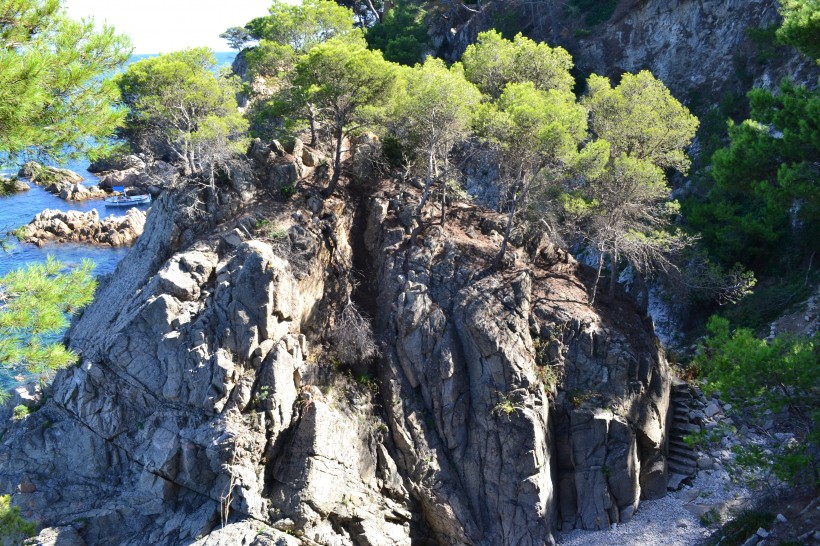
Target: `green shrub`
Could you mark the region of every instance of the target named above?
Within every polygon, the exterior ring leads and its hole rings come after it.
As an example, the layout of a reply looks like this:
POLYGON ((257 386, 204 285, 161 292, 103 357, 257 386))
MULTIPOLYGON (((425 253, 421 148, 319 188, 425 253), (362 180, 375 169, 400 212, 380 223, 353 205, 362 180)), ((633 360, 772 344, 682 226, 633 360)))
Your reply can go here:
POLYGON ((740 513, 726 524, 707 542, 707 546, 740 546, 751 536, 755 534, 759 528, 768 528, 775 519, 775 514, 754 510, 747 510, 740 513))
POLYGON ((17 545, 21 544, 23 540, 35 536, 37 532, 36 525, 32 522, 26 520, 21 517, 19 507, 11 506, 11 499, 9 495, 0 496, 0 544, 4 545, 17 545))
POLYGON ((366 41, 371 49, 381 50, 386 60, 409 66, 422 61, 421 56, 428 42, 428 36, 427 29, 423 22, 424 11, 417 6, 404 2, 398 2, 385 16, 383 20, 368 30, 366 34, 366 41))
POLYGON ((706 379, 705 392, 720 391, 722 400, 748 411, 750 420, 755 423, 774 414, 787 416, 792 429, 796 432, 795 438, 785 439, 767 449, 757 446, 747 446, 737 451, 736 462, 740 469, 754 470, 761 469, 779 479, 792 484, 820 484, 818 477, 820 437, 820 370, 820 334, 807 338, 777 336, 770 342, 756 338, 751 329, 741 328, 731 331, 729 321, 720 317, 712 317, 707 326, 708 335, 695 360, 702 366, 706 379))
POLYGON ((29 408, 23 405, 19 405, 13 408, 13 418, 16 420, 20 420, 24 418, 29 415, 29 408))

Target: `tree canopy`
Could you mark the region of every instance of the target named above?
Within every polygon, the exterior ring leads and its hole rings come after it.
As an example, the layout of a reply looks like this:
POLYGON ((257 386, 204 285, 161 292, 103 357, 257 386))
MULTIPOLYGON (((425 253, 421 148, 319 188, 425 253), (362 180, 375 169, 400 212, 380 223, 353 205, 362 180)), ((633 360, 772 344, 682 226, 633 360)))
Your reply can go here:
POLYGON ((129 66, 128 70, 115 79, 122 92, 122 100, 129 109, 125 133, 137 147, 158 157, 168 157, 183 167, 186 174, 209 172, 212 177, 213 169, 226 152, 243 152, 247 123, 238 111, 235 96, 238 87, 235 79, 213 74, 217 63, 212 52, 206 48, 195 48, 144 59, 129 66))
POLYGON ((122 122, 125 113, 113 107, 118 97, 116 86, 103 78, 125 62, 132 51, 127 37, 115 34, 114 28, 106 26, 98 31, 91 20, 75 21, 68 19, 58 0, 0 0, 0 155, 11 161, 22 154, 33 153, 58 159, 69 153, 69 147, 79 153, 94 148, 96 141, 107 139, 122 122))
POLYGON ((679 209, 678 203, 670 201, 671 188, 667 184, 665 169, 675 169, 685 173, 690 165, 685 149, 693 139, 698 125, 698 120, 670 94, 667 88, 646 70, 636 74, 624 74, 619 85, 613 88, 607 78, 593 75, 588 79, 588 95, 581 101, 590 111, 590 128, 600 147, 596 158, 604 160, 603 169, 583 173, 584 183, 564 198, 568 211, 581 219, 581 231, 598 253, 598 272, 591 296, 593 301, 605 256, 609 256, 611 268, 610 298, 614 297, 619 257, 624 257, 641 273, 658 266, 668 266, 666 255, 687 245, 690 240, 679 231, 671 232, 666 229, 679 209))
POLYGON ((485 144, 492 150, 499 169, 499 200, 507 203, 508 217, 504 238, 496 261, 497 265, 505 254, 516 212, 536 184, 561 182, 565 172, 578 160, 578 148, 587 135, 587 111, 576 102, 573 94, 567 91, 552 89, 546 91, 538 89, 533 82, 507 84, 497 102, 485 103, 477 113, 475 123, 477 133, 485 144))
POLYGON ((704 242, 711 254, 728 266, 737 262, 756 269, 788 246, 795 255, 814 248, 820 233, 820 192, 816 186, 820 171, 820 93, 784 81, 777 95, 759 88, 750 92, 751 119, 729 127, 729 146, 714 152, 710 173, 715 183, 703 199, 692 199, 686 206, 688 222, 703 234, 704 242))
POLYGON ((477 42, 467 47, 462 59, 467 79, 477 85, 481 92, 497 99, 508 83, 532 82, 536 89, 545 90, 553 89, 570 93, 575 82, 570 72, 573 67, 572 57, 566 50, 560 47, 552 48, 545 43, 535 42, 518 34, 513 41, 504 39, 497 31, 492 30, 478 34, 477 42))
POLYGON ((807 55, 820 63, 820 0, 780 0, 780 13, 783 17, 783 23, 777 31, 777 36, 781 41, 795 46, 807 55))
POLYGON ((386 105, 395 84, 395 65, 384 60, 380 52, 366 49, 364 42, 334 39, 314 47, 297 63, 293 82, 298 102, 311 105, 316 119, 327 124, 331 129, 335 147, 332 178, 323 193, 327 196, 334 191, 341 173, 342 141, 349 131, 363 125, 372 117, 373 109, 386 105))
POLYGON ((331 0, 304 0, 299 4, 291 4, 279 0, 275 0, 269 9, 269 15, 257 18, 249 22, 246 26, 253 38, 288 45, 298 52, 307 52, 311 47, 331 39, 345 35, 353 30, 353 14, 351 10, 342 6, 331 0))
POLYGON ((466 80, 460 65, 456 64, 450 69, 439 59, 429 57, 425 62, 402 72, 402 81, 393 99, 388 115, 395 137, 402 141, 405 148, 412 150, 411 156, 426 170, 426 177, 424 193, 418 208, 419 214, 426 201, 437 170, 438 160, 445 160, 453 146, 467 137, 474 110, 479 104, 481 97, 477 88, 466 80))

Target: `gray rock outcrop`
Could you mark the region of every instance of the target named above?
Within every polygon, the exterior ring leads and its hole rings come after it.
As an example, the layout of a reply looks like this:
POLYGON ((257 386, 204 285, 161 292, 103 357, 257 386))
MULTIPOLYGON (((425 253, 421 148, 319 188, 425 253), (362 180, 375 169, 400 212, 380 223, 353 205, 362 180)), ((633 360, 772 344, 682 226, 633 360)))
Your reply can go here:
POLYGON ((24 182, 15 177, 8 179, 0 177, 0 195, 8 195, 25 191, 30 190, 30 186, 24 182))
POLYGON ((18 176, 29 179, 33 183, 43 187, 48 192, 68 201, 82 201, 92 199, 100 199, 106 197, 107 193, 99 186, 86 186, 82 184, 83 177, 72 171, 44 165, 31 161, 25 164, 18 172, 18 176))
MULTIPOLYGON (((57 374, 41 408, 18 421, 0 419, 0 492, 10 492, 23 514, 45 527, 39 541, 137 545, 408 545, 412 543, 490 545, 553 544, 556 528, 600 528, 629 519, 641 500, 666 485, 663 449, 669 378, 665 363, 652 334, 625 299, 606 309, 588 307, 578 264, 550 244, 541 244, 530 258, 523 246, 512 250, 514 266, 498 274, 486 269, 496 234, 478 235, 467 226, 489 225, 492 214, 467 205, 453 209, 446 237, 433 228, 408 241, 406 219, 418 196, 393 189, 321 199, 308 189, 286 201, 265 197, 288 161, 298 184, 313 174, 312 167, 275 145, 256 143, 248 155, 258 157, 252 171, 239 169, 211 195, 196 186, 170 191, 156 201, 140 238, 66 336, 81 363, 57 374), (333 366, 333 347, 322 347, 351 294, 350 270, 354 265, 373 280, 354 290, 353 297, 372 316, 382 355, 353 369, 373 373, 358 378, 333 366)), ((368 139, 357 153, 363 170, 374 144, 368 139)))
POLYGON ((28 242, 41 246, 47 242, 71 242, 86 243, 116 247, 131 245, 142 234, 146 219, 146 212, 136 209, 130 209, 121 217, 111 216, 102 220, 95 208, 88 212, 74 211, 63 211, 47 209, 36 215, 30 223, 24 226, 16 233, 21 241, 28 242))
MULTIPOLYGON (((605 316, 586 305, 586 293, 575 279, 577 264, 553 248, 541 256, 542 266, 529 264, 506 274, 489 274, 477 259, 481 242, 459 237, 425 237, 420 244, 407 246, 403 239, 402 208, 410 207, 386 196, 373 202, 365 242, 377 256, 377 277, 381 282, 380 326, 385 339, 396 340, 387 355, 389 365, 382 367, 382 382, 388 389, 385 402, 401 468, 414 486, 412 490, 441 543, 496 544, 550 544, 555 527, 598 529, 629 520, 642 498, 655 498, 666 491, 664 448, 669 384, 667 364, 654 338, 627 303, 605 316)), ((480 218, 472 217, 465 225, 479 225, 480 218)))

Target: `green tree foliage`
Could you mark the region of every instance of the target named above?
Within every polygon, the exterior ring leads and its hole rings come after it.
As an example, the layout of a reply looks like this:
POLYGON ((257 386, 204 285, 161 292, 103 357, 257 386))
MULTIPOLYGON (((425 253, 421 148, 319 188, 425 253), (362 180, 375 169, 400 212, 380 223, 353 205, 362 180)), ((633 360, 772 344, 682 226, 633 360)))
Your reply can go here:
POLYGON ((235 79, 213 74, 216 62, 212 52, 205 48, 195 48, 142 60, 129 66, 128 70, 115 79, 122 92, 122 99, 129 109, 125 133, 137 147, 156 156, 167 157, 182 166, 187 175, 205 173, 213 180, 214 170, 232 153, 245 151, 244 136, 247 130, 247 123, 238 111, 235 98, 237 83, 235 79))
POLYGON ((624 257, 640 271, 646 271, 655 264, 666 265, 665 255, 684 246, 688 241, 682 233, 667 231, 671 219, 679 210, 677 203, 669 201, 671 190, 667 183, 665 170, 674 169, 686 173, 690 163, 685 151, 697 131, 698 120, 670 94, 667 88, 646 70, 636 74, 624 74, 619 85, 613 88, 607 78, 593 75, 588 79, 588 94, 582 102, 590 110, 590 127, 600 147, 595 157, 600 159, 607 155, 603 147, 610 148, 604 169, 586 173, 586 181, 568 202, 568 208, 586 218, 582 231, 599 253, 597 284, 605 255, 609 256, 611 267, 610 297, 614 297, 619 257, 624 257))
POLYGON ((0 544, 7 545, 15 545, 22 544, 25 539, 35 536, 37 533, 37 527, 35 523, 26 520, 21 517, 19 507, 11 506, 11 497, 3 494, 0 498, 0 544))
POLYGON ((491 30, 478 35, 477 43, 468 46, 462 58, 465 74, 468 80, 476 84, 481 91, 494 99, 499 97, 508 83, 532 82, 537 89, 546 91, 552 89, 570 93, 575 82, 569 71, 573 68, 572 56, 561 47, 551 48, 545 43, 537 43, 519 34, 511 41, 504 39, 498 32, 491 30))
POLYGON ((322 193, 327 197, 333 193, 340 177, 343 140, 353 130, 360 128, 373 119, 374 109, 387 105, 395 82, 395 65, 384 60, 380 51, 367 50, 363 41, 355 42, 349 40, 335 39, 313 47, 296 65, 294 81, 294 95, 299 103, 310 106, 315 120, 329 127, 333 137, 335 146, 332 178, 322 193))
POLYGON ((49 257, 45 263, 31 264, 0 277, 0 366, 14 369, 22 367, 44 379, 48 378, 54 371, 74 363, 78 356, 53 339, 68 326, 68 317, 78 311, 91 302, 97 284, 91 275, 94 265, 89 261, 84 261, 82 266, 68 269, 64 264, 49 257))
POLYGON ((317 146, 317 125, 312 107, 293 96, 292 80, 296 64, 312 47, 329 39, 347 39, 354 43, 361 42, 361 31, 354 31, 353 11, 330 0, 309 0, 297 6, 275 0, 269 11, 269 15, 255 19, 246 25, 253 37, 260 40, 258 45, 245 51, 250 79, 264 78, 266 89, 273 91, 273 96, 266 95, 258 104, 254 104, 248 115, 253 119, 252 130, 254 135, 269 137, 272 126, 274 132, 278 132, 280 124, 278 120, 285 119, 285 131, 292 132, 303 124, 304 119, 308 119, 312 133, 311 146, 317 146))
POLYGON ((424 12, 420 7, 409 2, 398 2, 384 15, 379 23, 368 29, 365 36, 370 48, 380 50, 386 60, 409 66, 413 65, 421 61, 422 54, 428 43, 429 39, 426 25, 424 23, 424 12))
POLYGON ((716 183, 702 200, 689 200, 686 210, 689 223, 701 232, 704 242, 710 253, 727 266, 737 262, 755 269, 772 260, 772 256, 782 256, 784 248, 789 247, 794 255, 815 249, 820 230, 820 190, 817 186, 820 166, 820 93, 785 82, 776 96, 762 88, 749 92, 752 119, 729 127, 730 145, 713 154, 710 174, 716 183))
POLYGON ((483 104, 476 116, 475 125, 477 133, 481 139, 494 153, 500 175, 500 199, 509 198, 506 205, 508 217, 503 241, 495 262, 497 266, 504 257, 517 211, 535 187, 559 182, 569 169, 579 161, 578 148, 587 135, 587 110, 576 103, 574 95, 568 91, 556 89, 540 90, 532 82, 507 84, 497 101, 483 104))
POLYGON ((226 40, 231 48, 237 50, 243 49, 245 45, 255 40, 253 39, 249 30, 243 27, 231 27, 219 35, 219 37, 226 40))
POLYGON ((257 18, 249 22, 246 26, 251 36, 255 39, 289 45, 295 51, 304 53, 317 44, 348 34, 353 30, 353 12, 331 0, 304 0, 299 4, 291 4, 279 0, 275 0, 269 10, 269 15, 257 18))
POLYGON ((780 0, 780 13, 783 17, 783 23, 776 36, 783 42, 793 45, 810 57, 820 62, 820 0, 780 0))
POLYGON ((770 342, 756 338, 751 330, 741 328, 732 332, 728 320, 713 316, 707 325, 708 335, 695 362, 705 374, 707 391, 719 391, 722 400, 747 409, 751 420, 760 421, 773 413, 783 416, 796 434, 795 440, 783 441, 770 455, 759 449, 746 452, 740 462, 749 466, 762 466, 769 469, 778 477, 796 484, 801 483, 807 485, 820 483, 818 472, 820 460, 820 388, 820 336, 801 338, 777 336, 770 342))
POLYGON ((403 71, 403 80, 394 96, 388 115, 395 137, 404 143, 405 148, 412 150, 411 156, 425 169, 425 185, 423 195, 416 213, 420 214, 429 196, 431 187, 437 175, 439 162, 445 162, 454 145, 467 137, 470 131, 470 124, 474 110, 480 102, 481 96, 477 88, 466 80, 459 63, 448 69, 441 60, 430 57, 423 64, 403 71))
POLYGON ((116 86, 102 77, 126 62, 131 50, 128 38, 115 34, 111 26, 96 30, 92 21, 74 21, 67 18, 58 0, 0 0, 0 153, 11 161, 24 153, 36 153, 58 159, 66 154, 69 146, 79 153, 93 148, 94 140, 108 138, 121 123, 124 114, 112 107, 118 96, 116 86))

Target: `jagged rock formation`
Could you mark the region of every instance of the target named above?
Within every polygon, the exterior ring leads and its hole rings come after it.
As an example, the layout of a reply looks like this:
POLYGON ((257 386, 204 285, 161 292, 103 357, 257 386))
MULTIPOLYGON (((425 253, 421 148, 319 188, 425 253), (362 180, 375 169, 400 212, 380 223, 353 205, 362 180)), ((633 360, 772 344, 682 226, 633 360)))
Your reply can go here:
POLYGON ((100 164, 95 164, 88 168, 98 169, 105 168, 105 170, 91 172, 97 172, 100 179, 98 186, 106 190, 111 190, 117 186, 138 188, 145 191, 155 197, 159 196, 164 188, 171 187, 176 183, 178 176, 177 168, 170 164, 160 160, 147 163, 135 155, 130 155, 118 161, 113 161, 100 164))
POLYGON ((47 209, 36 215, 30 223, 22 227, 16 234, 20 240, 41 246, 47 242, 71 242, 88 243, 115 247, 131 245, 142 234, 146 219, 146 212, 136 209, 130 209, 121 217, 110 216, 101 220, 96 208, 88 212, 74 211, 64 211, 47 209))
POLYGON ((69 170, 44 165, 31 161, 25 164, 19 171, 18 176, 28 179, 32 182, 43 187, 48 192, 68 201, 80 201, 92 199, 100 199, 106 197, 107 193, 99 186, 86 186, 81 183, 84 179, 80 175, 69 170))
POLYGON ((756 43, 753 31, 775 26, 779 21, 777 0, 619 0, 610 19, 592 28, 559 3, 550 2, 526 7, 513 3, 492 6, 475 15, 457 8, 445 18, 431 20, 430 31, 433 47, 450 60, 457 60, 469 44, 474 43, 478 33, 493 27, 504 16, 519 23, 528 36, 565 47, 572 55, 580 74, 594 73, 619 79, 623 72, 637 72, 646 68, 664 82, 674 95, 688 102, 696 97, 707 105, 717 103, 726 91, 745 93, 752 85, 773 88, 785 76, 814 86, 820 73, 813 62, 790 47, 784 48, 773 57, 774 42, 756 43))
POLYGON ((5 195, 17 193, 25 191, 30 190, 30 186, 24 182, 16 178, 8 179, 0 177, 0 195, 5 195))
MULTIPOLYGON (((667 366, 650 330, 625 299, 608 309, 588 307, 578 264, 559 249, 521 237, 516 262, 501 274, 486 270, 500 234, 488 227, 486 237, 470 228, 486 223, 488 213, 474 206, 450 210, 446 232, 433 227, 408 238, 416 195, 388 182, 322 201, 307 181, 328 175, 303 149, 290 155, 275 144, 254 144, 255 172, 236 166, 228 184, 213 190, 196 186, 167 193, 155 203, 142 236, 67 335, 70 345, 81 354, 81 364, 57 374, 43 407, 18 422, 1 421, 0 491, 11 493, 25 515, 48 527, 39 540, 73 540, 78 544, 143 544, 262 545, 551 544, 556 527, 600 528, 629 518, 641 499, 665 492, 664 434, 669 385, 667 366), (367 365, 378 379, 357 383, 333 367, 321 344, 352 289, 349 274, 354 267, 373 281, 359 284, 353 299, 374 317, 383 356, 367 365), (283 201, 281 189, 294 175, 304 191, 283 201)), ((379 144, 365 137, 351 161, 367 185, 366 158, 379 144)))

